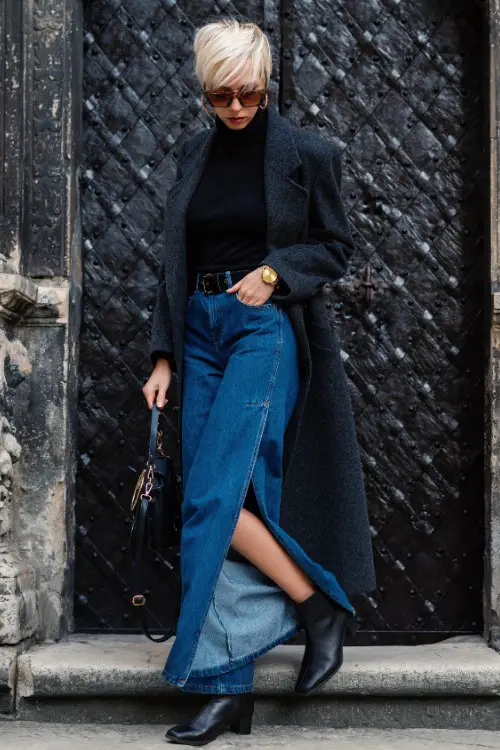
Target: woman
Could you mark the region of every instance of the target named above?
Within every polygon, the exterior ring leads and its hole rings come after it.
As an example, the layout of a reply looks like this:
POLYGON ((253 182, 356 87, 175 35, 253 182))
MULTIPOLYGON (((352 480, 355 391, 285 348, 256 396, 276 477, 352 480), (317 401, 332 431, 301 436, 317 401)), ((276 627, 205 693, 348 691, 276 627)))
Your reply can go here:
POLYGON ((348 389, 335 333, 330 326, 321 287, 345 274, 353 245, 340 197, 340 157, 334 144, 291 126, 268 102, 271 54, 268 40, 258 26, 229 18, 205 25, 194 35, 195 72, 203 88, 203 107, 216 115, 215 126, 185 139, 178 157, 178 177, 167 198, 166 252, 159 283, 151 339, 152 374, 143 390, 149 405, 164 406, 173 371, 177 374, 181 410, 180 433, 183 491, 183 527, 181 545, 182 602, 176 637, 165 664, 164 678, 185 690, 213 696, 194 720, 169 729, 167 737, 180 744, 204 745, 226 730, 249 734, 253 709, 253 664, 256 657, 305 628, 306 646, 295 689, 302 694, 316 689, 340 668, 345 630, 355 631, 354 608, 348 596, 374 589, 375 579, 363 480, 348 389))

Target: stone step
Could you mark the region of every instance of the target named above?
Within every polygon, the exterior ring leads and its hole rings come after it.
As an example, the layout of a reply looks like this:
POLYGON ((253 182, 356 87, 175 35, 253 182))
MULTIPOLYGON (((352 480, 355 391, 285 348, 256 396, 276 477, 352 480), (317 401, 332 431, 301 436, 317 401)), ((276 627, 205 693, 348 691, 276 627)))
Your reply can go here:
MULTIPOLYGON (((500 656, 478 636, 453 638, 436 644, 420 646, 353 646, 344 648, 344 665, 321 689, 308 696, 298 696, 293 689, 303 652, 303 646, 279 646, 256 660, 255 689, 257 700, 255 719, 257 724, 380 728, 393 727, 424 727, 500 729, 500 656)), ((92 635, 77 634, 62 642, 39 645, 17 658, 17 716, 22 719, 63 722, 173 723, 190 716, 207 698, 187 694, 166 684, 161 673, 171 642, 159 645, 151 643, 142 636, 92 635)))

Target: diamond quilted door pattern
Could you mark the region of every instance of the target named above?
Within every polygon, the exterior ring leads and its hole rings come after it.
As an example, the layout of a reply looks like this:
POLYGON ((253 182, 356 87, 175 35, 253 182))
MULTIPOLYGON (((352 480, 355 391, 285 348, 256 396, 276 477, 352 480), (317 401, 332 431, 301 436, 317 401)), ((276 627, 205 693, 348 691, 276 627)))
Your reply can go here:
MULTIPOLYGON (((224 11, 257 21, 272 43, 274 65, 270 102, 295 124, 338 142, 343 150, 342 195, 351 220, 357 248, 346 276, 325 290, 330 317, 341 342, 355 416, 369 502, 379 589, 356 602, 362 623, 355 640, 359 643, 424 642, 481 629, 483 522, 484 281, 486 274, 487 161, 485 115, 485 10, 481 3, 456 3, 446 0, 363 0, 254 2, 225 5, 224 11)), ((137 630, 130 603, 129 502, 147 444, 150 415, 140 390, 149 373, 147 343, 162 247, 165 195, 174 178, 178 145, 187 135, 212 123, 199 106, 191 50, 194 29, 221 13, 211 2, 89 0, 86 6, 84 53, 84 147, 82 173, 82 208, 84 239, 84 306, 80 350, 75 619, 79 631, 127 632, 137 630)), ((172 567, 176 559, 150 559, 146 577, 151 591, 149 617, 158 630, 171 625, 172 567)), ((176 413, 172 408, 167 441, 174 452, 176 413)))

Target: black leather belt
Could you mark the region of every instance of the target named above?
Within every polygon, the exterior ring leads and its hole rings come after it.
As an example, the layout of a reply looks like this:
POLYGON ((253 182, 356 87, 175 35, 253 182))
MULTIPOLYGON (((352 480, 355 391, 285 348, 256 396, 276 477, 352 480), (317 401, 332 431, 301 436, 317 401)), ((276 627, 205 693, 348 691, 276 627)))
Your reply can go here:
POLYGON ((225 271, 217 272, 207 272, 199 275, 195 288, 202 291, 206 294, 220 293, 224 291, 249 273, 252 269, 248 269, 246 270, 240 270, 230 271, 231 283, 228 283, 225 271))

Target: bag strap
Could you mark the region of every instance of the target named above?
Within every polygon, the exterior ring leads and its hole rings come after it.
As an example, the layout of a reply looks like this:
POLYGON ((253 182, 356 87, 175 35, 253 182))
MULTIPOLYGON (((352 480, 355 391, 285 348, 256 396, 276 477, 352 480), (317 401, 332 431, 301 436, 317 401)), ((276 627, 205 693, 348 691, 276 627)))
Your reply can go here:
POLYGON ((152 463, 156 454, 157 450, 157 439, 159 422, 160 410, 154 401, 151 415, 150 432, 148 454, 148 461, 152 463))
MULTIPOLYGON (((142 567, 148 503, 148 497, 141 496, 135 521, 136 527, 135 542, 132 552, 132 581, 133 591, 142 591, 142 567)), ((150 634, 146 620, 144 608, 146 604, 146 598, 144 594, 133 594, 132 603, 136 609, 143 631, 147 638, 156 643, 161 643, 170 639, 176 630, 172 629, 165 634, 156 638, 150 634)), ((154 402, 151 418, 150 434, 148 456, 148 462, 153 468, 157 450, 157 439, 160 410, 154 402)))

